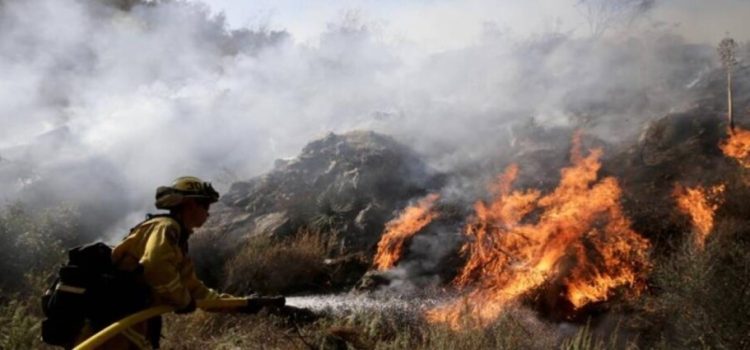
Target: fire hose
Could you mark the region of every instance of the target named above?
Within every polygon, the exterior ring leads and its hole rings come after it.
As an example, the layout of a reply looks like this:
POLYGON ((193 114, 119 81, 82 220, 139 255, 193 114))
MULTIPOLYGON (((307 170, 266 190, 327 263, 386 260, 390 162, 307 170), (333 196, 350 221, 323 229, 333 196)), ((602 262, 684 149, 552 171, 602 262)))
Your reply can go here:
MULTIPOLYGON (((170 306, 157 306, 135 313, 120 320, 103 329, 74 348, 74 350, 92 350, 126 329, 134 325, 156 316, 173 311, 175 309, 170 306)), ((248 299, 242 298, 225 298, 227 299, 199 300, 195 303, 197 307, 208 311, 214 310, 235 309, 242 308, 248 306, 248 299)))

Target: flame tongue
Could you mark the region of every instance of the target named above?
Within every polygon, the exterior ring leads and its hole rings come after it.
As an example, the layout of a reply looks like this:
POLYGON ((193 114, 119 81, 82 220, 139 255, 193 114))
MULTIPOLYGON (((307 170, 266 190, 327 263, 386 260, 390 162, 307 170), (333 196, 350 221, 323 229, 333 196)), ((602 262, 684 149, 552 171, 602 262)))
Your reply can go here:
POLYGON ((580 153, 580 139, 576 136, 571 154, 573 165, 562 170, 560 183, 552 193, 543 196, 539 190, 511 191, 512 184, 518 173, 517 165, 510 166, 492 189, 495 196, 490 203, 479 202, 475 204, 475 214, 464 229, 468 240, 461 250, 467 258, 466 265, 453 282, 460 290, 470 290, 463 300, 442 306, 427 312, 428 321, 449 323, 453 328, 462 328, 463 316, 468 316, 483 326, 496 319, 509 303, 544 286, 556 285, 561 292, 560 296, 576 309, 593 302, 606 300, 617 286, 630 286, 637 291, 641 289, 639 278, 641 271, 648 268, 647 251, 650 243, 633 231, 619 204, 621 190, 616 180, 610 177, 597 181, 597 173, 601 165, 599 161, 602 151, 597 149, 584 158, 580 153), (536 222, 528 222, 532 213, 538 213, 536 222))
POLYGON ((383 271, 393 267, 398 261, 401 258, 406 241, 435 219, 439 215, 433 209, 435 202, 439 199, 439 195, 435 194, 430 194, 419 201, 416 205, 408 207, 401 213, 399 217, 387 222, 385 230, 378 244, 377 251, 374 261, 374 265, 376 269, 383 271))
POLYGON ((750 168, 750 131, 739 128, 736 128, 734 132, 730 132, 729 137, 727 140, 719 145, 724 154, 728 157, 736 159, 744 168, 750 168))
POLYGON ((690 216, 692 222, 694 227, 694 236, 693 238, 695 246, 702 249, 708 236, 713 229, 715 212, 723 200, 725 185, 723 184, 713 186, 707 189, 701 186, 697 186, 692 188, 685 188, 677 184, 673 193, 680 211, 690 216))

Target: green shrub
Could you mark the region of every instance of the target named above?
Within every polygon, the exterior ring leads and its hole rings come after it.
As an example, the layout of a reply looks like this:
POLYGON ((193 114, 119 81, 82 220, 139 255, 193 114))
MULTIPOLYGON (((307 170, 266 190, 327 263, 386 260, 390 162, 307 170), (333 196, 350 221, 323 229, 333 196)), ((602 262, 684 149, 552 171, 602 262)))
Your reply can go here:
POLYGON ((65 205, 52 209, 36 212, 26 208, 23 204, 18 203, 5 206, 0 212, 0 247, 11 253, 0 259, 0 289, 8 293, 27 292, 37 284, 29 282, 29 278, 36 279, 48 276, 60 263, 64 261, 66 248, 79 242, 81 235, 78 223, 79 215, 72 207, 65 205))
POLYGON ((70 205, 63 205, 50 209, 39 211, 32 210, 20 203, 13 203, 0 209, 0 246, 5 253, 0 261, 0 313, 0 349, 37 349, 52 348, 42 344, 40 338, 42 314, 40 307, 40 297, 48 283, 48 279, 64 260, 66 248, 79 243, 83 235, 79 228, 79 214, 70 205))
POLYGON ((656 265, 653 275, 653 282, 655 286, 655 297, 644 299, 642 319, 645 329, 651 329, 648 339, 651 344, 668 344, 674 348, 696 348, 741 349, 750 348, 750 278, 750 234, 748 221, 726 220, 719 223, 704 250, 699 249, 688 242, 680 245, 672 255, 664 258, 656 265))
POLYGON ((31 309, 27 303, 16 300, 11 300, 6 304, 0 306, 0 349, 5 349, 9 350, 16 349, 22 350, 29 349, 37 349, 41 345, 39 340, 40 336, 41 319, 31 309))

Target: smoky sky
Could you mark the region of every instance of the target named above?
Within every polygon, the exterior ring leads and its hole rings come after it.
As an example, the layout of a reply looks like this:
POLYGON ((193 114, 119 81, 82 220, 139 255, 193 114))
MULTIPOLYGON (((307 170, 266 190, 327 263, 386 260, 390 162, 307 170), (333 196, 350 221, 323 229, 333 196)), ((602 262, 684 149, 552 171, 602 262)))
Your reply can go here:
POLYGON ((6 202, 18 199, 41 205, 67 201, 82 204, 83 210, 96 211, 105 231, 116 231, 135 223, 133 217, 151 209, 154 188, 178 176, 192 174, 217 182, 223 190, 233 181, 249 178, 269 170, 275 159, 294 156, 308 142, 327 133, 366 129, 390 134, 417 151, 437 169, 448 171, 458 163, 490 157, 512 139, 512 125, 531 120, 548 127, 582 124, 601 137, 616 142, 637 133, 645 121, 690 106, 696 81, 717 66, 713 47, 693 43, 664 25, 612 30, 606 36, 592 37, 551 27, 529 34, 511 33, 496 23, 483 23, 480 38, 457 48, 427 52, 407 41, 382 40, 383 24, 362 11, 346 12, 329 19, 314 44, 296 41, 292 33, 255 24, 245 28, 229 27, 224 18, 199 2, 130 2, 132 6, 113 6, 118 1, 0 0, 0 176, 4 182, 0 194, 6 202))

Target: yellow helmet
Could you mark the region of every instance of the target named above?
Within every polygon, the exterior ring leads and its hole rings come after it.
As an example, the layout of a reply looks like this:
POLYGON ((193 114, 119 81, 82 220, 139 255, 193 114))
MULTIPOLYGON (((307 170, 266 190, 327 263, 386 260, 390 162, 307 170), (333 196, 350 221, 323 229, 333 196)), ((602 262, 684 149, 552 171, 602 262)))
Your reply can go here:
POLYGON ((185 198, 201 198, 206 199, 211 203, 215 203, 219 198, 219 194, 209 182, 205 182, 196 177, 188 176, 185 176, 175 179, 171 186, 161 186, 157 188, 155 206, 160 209, 169 209, 177 207, 183 202, 185 198))

